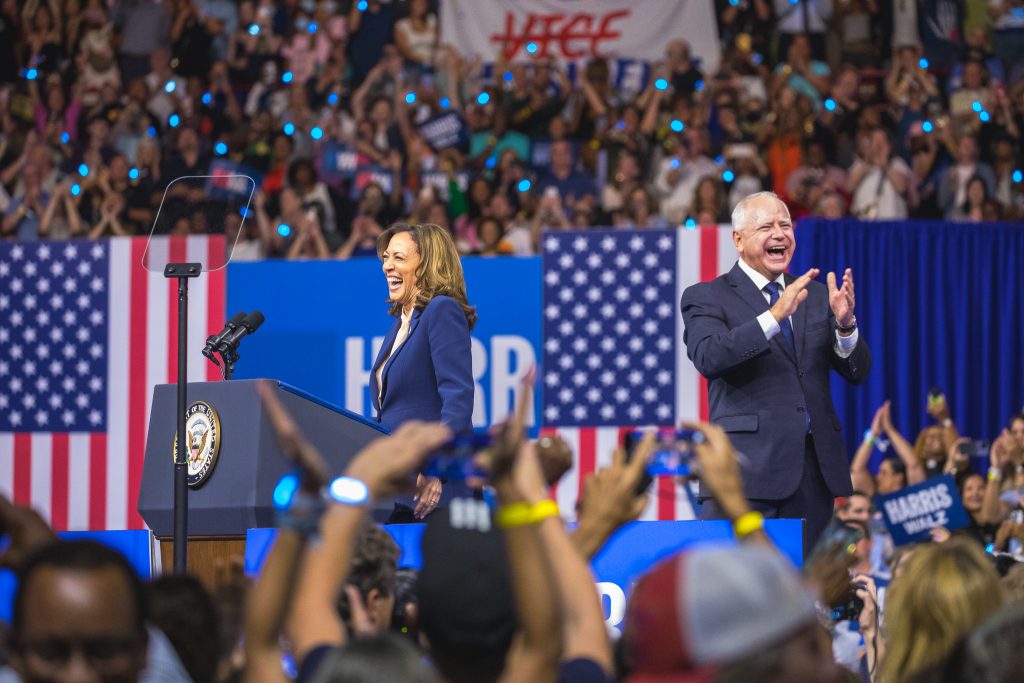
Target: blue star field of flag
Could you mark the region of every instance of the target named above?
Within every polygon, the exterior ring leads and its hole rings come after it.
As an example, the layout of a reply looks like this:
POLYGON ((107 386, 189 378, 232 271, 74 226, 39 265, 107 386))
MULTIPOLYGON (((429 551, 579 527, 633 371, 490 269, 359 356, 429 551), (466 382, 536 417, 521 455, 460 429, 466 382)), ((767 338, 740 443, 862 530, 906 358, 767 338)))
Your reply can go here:
POLYGON ((543 423, 552 426, 624 426, 672 423, 675 411, 676 262, 676 235, 668 230, 632 232, 592 231, 547 233, 542 239, 543 255, 543 423))
POLYGON ((101 431, 105 429, 106 404, 109 250, 103 243, 75 242, 56 245, 44 243, 0 243, 0 431, 33 432, 101 431))

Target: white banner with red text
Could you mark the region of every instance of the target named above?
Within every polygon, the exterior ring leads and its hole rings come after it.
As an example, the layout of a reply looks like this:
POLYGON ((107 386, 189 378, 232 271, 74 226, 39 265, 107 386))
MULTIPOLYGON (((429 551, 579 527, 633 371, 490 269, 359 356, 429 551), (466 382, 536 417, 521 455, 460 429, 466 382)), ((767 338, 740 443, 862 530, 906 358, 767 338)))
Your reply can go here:
POLYGON ((452 45, 464 55, 478 55, 484 62, 509 61, 551 56, 564 63, 580 62, 598 56, 654 62, 663 59, 666 45, 674 39, 687 40, 694 58, 699 58, 702 71, 706 74, 716 71, 720 57, 720 47, 712 0, 488 0, 445 0, 441 5, 442 42, 452 45))

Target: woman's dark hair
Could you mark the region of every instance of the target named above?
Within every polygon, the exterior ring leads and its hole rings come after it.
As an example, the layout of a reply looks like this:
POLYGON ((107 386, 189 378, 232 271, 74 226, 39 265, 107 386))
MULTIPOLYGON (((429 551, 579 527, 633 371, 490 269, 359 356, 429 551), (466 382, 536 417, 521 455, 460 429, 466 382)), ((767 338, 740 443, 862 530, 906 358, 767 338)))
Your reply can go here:
POLYGON ((976 182, 980 182, 984 193, 979 206, 984 207, 985 203, 990 197, 987 185, 982 177, 977 174, 975 174, 970 177, 965 186, 964 202, 961 206, 961 210, 966 214, 971 208, 971 204, 969 194, 969 190, 972 184, 976 182))
POLYGON ((307 172, 311 180, 310 185, 315 185, 318 180, 318 174, 312 162, 307 159, 296 159, 289 167, 287 173, 287 181, 289 186, 293 188, 297 187, 297 183, 298 177, 301 172, 307 172))

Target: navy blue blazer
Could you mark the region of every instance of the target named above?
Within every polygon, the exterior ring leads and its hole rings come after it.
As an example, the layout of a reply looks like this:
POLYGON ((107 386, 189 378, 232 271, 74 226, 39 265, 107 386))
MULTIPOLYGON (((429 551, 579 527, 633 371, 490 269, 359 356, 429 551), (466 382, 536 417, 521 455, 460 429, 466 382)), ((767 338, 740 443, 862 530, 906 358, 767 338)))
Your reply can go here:
MULTIPOLYGON (((795 340, 795 354, 780 333, 768 341, 756 317, 770 308, 763 294, 738 264, 717 279, 686 288, 681 300, 687 355, 707 381, 710 420, 720 425, 747 460, 742 465, 744 489, 750 499, 783 500, 794 493, 802 477, 808 412, 812 436, 824 479, 834 496, 850 495, 852 488, 848 462, 830 392, 830 369, 855 385, 864 382, 871 367, 871 356, 862 333, 851 355, 844 360, 835 353, 835 325, 825 284, 813 280, 807 288, 808 296, 791 318, 795 340)), ((787 286, 795 278, 786 273, 787 286)))
POLYGON ((424 309, 413 309, 406 340, 388 358, 401 324, 400 318, 394 321, 375 360, 370 378, 371 397, 379 422, 391 432, 407 420, 443 422, 457 434, 471 432, 474 395, 470 333, 465 315, 457 302, 448 296, 435 296, 424 309), (381 378, 384 391, 378 392, 377 369, 386 361, 381 378))

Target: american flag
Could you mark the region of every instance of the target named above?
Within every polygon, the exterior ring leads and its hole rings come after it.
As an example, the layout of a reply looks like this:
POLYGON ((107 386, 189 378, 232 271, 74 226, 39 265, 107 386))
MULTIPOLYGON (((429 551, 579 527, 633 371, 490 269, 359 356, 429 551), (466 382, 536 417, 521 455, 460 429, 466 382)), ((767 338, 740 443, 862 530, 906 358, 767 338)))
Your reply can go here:
MULTIPOLYGON (((136 529, 144 526, 136 508, 153 385, 176 381, 177 285, 159 273, 144 269, 145 238, 114 238, 110 240, 0 244, 0 491, 18 503, 34 506, 58 530, 136 529)), ((225 315, 225 273, 221 269, 189 281, 189 380, 217 380, 220 374, 199 354, 206 337, 221 328, 225 315)), ((186 261, 213 263, 223 260, 223 237, 155 238, 149 248, 149 262, 186 261)))
MULTIPOLYGON (((729 226, 703 226, 696 229, 628 231, 587 230, 546 233, 543 240, 543 293, 542 432, 559 434, 573 447, 576 467, 559 482, 556 493, 561 511, 570 518, 589 474, 611 462, 611 453, 622 441, 623 433, 634 426, 674 424, 683 419, 706 419, 708 414, 706 384, 686 356, 679 303, 684 288, 698 282, 710 280, 729 270, 737 260, 729 226)), ((670 478, 660 477, 653 487, 642 520, 692 519, 691 496, 670 478)))

